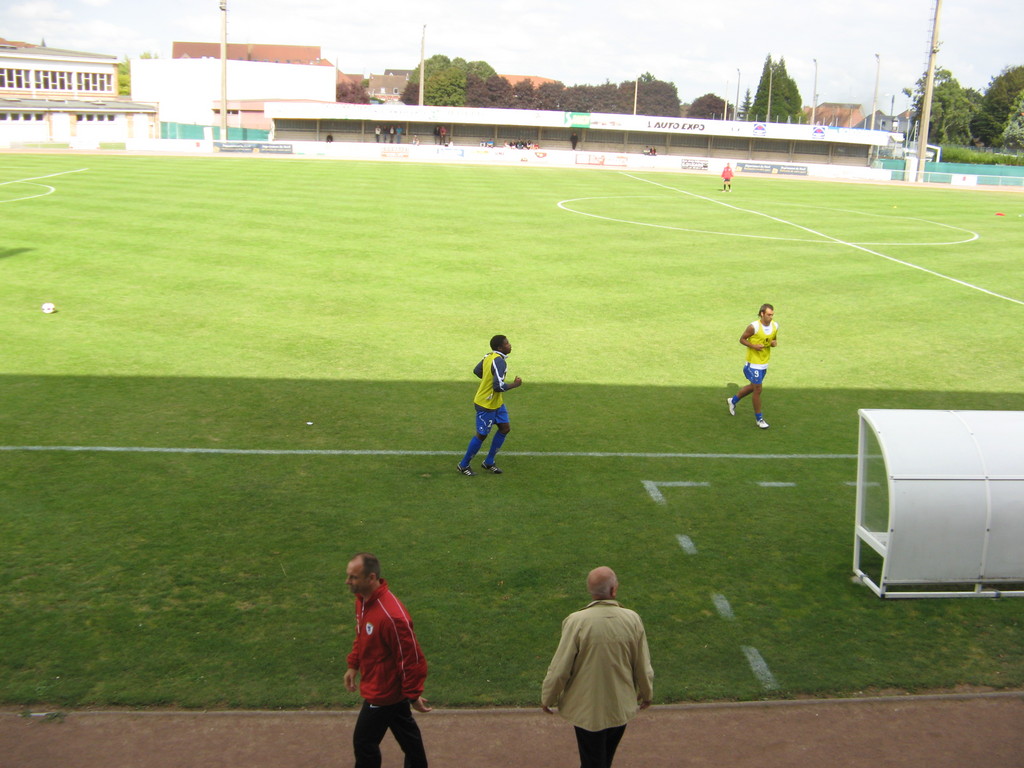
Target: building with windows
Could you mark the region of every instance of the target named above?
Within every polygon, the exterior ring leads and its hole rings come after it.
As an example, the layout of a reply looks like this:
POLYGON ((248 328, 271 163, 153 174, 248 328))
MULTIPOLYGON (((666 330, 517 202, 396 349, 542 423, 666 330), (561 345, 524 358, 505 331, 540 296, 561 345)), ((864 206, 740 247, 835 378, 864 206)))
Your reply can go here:
POLYGON ((133 138, 151 138, 157 135, 156 109, 153 105, 133 103, 120 98, 117 92, 117 60, 114 56, 65 50, 0 39, 0 146, 15 146, 27 143, 64 143, 79 146, 121 142, 133 138))
POLYGON ((371 100, 380 103, 399 103, 414 70, 401 70, 387 69, 384 74, 370 74, 367 89, 371 100))
POLYGON ((816 125, 846 128, 854 128, 864 121, 863 105, 850 103, 836 103, 826 102, 819 104, 813 108, 803 107, 808 123, 813 112, 816 125))

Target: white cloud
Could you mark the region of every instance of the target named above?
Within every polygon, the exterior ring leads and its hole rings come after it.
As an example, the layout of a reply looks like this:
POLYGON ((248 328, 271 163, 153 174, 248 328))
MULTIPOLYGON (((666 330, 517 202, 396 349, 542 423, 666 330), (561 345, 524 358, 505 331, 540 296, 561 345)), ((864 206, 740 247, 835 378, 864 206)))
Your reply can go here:
POLYGON ((72 19, 74 15, 71 11, 59 9, 53 2, 29 2, 13 6, 9 12, 12 17, 16 19, 30 21, 46 21, 72 19))
MULTIPOLYGON (((821 101, 856 102, 870 107, 876 73, 875 52, 881 56, 879 99, 913 86, 923 71, 934 0, 861 0, 856 5, 808 0, 789 0, 784 4, 752 0, 656 0, 620 7, 607 2, 585 8, 565 0, 551 0, 532 8, 511 0, 481 6, 478 0, 447 0, 442 4, 410 0, 345 5, 331 0, 228 0, 228 35, 231 42, 315 45, 344 71, 368 73, 417 65, 422 31, 426 23, 426 53, 486 61, 501 73, 543 75, 571 84, 626 81, 646 71, 675 84, 684 103, 709 92, 735 99, 736 69, 741 70, 741 93, 756 87, 766 55, 784 59, 807 105, 813 97, 814 59, 818 60, 818 92, 821 101)), ((100 53, 135 56, 147 51, 169 57, 173 41, 220 41, 221 14, 216 0, 181 0, 161 4, 129 0, 26 0, 10 7, 0 7, 0 27, 5 37, 100 53)), ((981 89, 1006 66, 1024 64, 1019 32, 1024 26, 1024 1, 986 0, 985 12, 961 2, 944 7, 939 65, 950 69, 963 86, 981 89)), ((905 99, 897 95, 895 108, 905 108, 905 99)))

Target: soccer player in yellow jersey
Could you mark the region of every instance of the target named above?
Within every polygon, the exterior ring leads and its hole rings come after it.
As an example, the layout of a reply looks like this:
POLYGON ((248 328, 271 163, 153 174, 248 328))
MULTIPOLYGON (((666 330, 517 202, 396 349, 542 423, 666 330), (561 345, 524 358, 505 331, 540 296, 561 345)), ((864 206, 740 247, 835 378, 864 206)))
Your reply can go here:
POLYGON ((772 347, 777 346, 778 325, 774 320, 774 306, 766 303, 761 306, 758 319, 746 327, 739 341, 747 348, 745 365, 743 371, 744 375, 750 383, 739 390, 735 396, 727 398, 727 403, 730 414, 735 416, 735 405, 745 396, 752 394, 752 401, 757 426, 762 429, 768 429, 770 425, 763 418, 761 399, 762 384, 765 378, 772 347))
POLYGON ((481 381, 474 399, 476 414, 476 433, 471 439, 464 457, 456 466, 460 475, 475 476, 470 466, 470 461, 479 451, 495 423, 499 431, 492 439, 489 451, 482 465, 483 469, 494 474, 503 474, 495 463, 496 455, 510 431, 509 416, 503 401, 503 392, 522 386, 522 379, 517 376, 511 383, 506 380, 507 365, 505 360, 513 348, 505 335, 495 335, 490 342, 491 351, 476 366, 473 371, 481 381))

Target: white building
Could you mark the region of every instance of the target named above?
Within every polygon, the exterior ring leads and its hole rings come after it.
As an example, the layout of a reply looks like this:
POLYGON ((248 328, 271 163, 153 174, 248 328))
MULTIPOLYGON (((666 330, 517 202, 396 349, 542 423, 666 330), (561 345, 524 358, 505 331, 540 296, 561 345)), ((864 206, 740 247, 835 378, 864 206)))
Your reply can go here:
MULTIPOLYGON (((160 121, 213 126, 220 125, 220 113, 222 73, 220 60, 213 58, 187 59, 136 59, 131 61, 132 98, 139 101, 158 103, 160 121)), ((269 127, 269 125, 240 122, 245 115, 238 107, 243 102, 307 100, 335 103, 336 69, 328 67, 249 61, 227 60, 227 96, 229 112, 228 127, 269 127)), ((256 113, 263 120, 261 107, 256 113)))
POLYGON ((117 92, 117 61, 115 56, 63 50, 0 39, 0 148, 29 143, 66 143, 78 147, 92 147, 104 142, 113 143, 135 138, 155 138, 158 134, 155 108, 151 105, 133 103, 119 98, 117 92))

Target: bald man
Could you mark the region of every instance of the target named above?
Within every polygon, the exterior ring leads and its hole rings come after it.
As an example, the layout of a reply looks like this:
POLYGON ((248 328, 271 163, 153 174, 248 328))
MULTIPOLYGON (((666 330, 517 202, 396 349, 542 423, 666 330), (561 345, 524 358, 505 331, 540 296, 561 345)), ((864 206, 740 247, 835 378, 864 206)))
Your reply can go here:
POLYGON ((550 715, 556 706, 560 715, 574 726, 582 768, 609 768, 628 721, 640 711, 650 706, 653 696, 653 673, 645 630, 638 614, 617 603, 618 580, 612 568, 600 567, 589 572, 586 588, 593 600, 585 608, 569 615, 563 622, 560 642, 549 667, 542 688, 542 709, 550 715))

